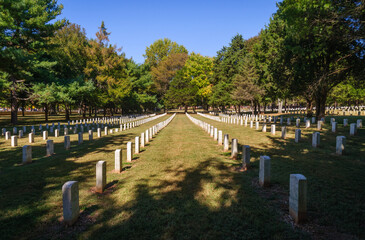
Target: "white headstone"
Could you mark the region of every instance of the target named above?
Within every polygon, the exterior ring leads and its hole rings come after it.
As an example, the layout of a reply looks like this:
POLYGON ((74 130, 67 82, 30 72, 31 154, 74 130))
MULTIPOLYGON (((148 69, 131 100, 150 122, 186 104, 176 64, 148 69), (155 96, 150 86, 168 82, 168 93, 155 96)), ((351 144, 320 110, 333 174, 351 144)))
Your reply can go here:
POLYGON ((96 165, 96 192, 101 193, 103 193, 104 189, 106 185, 106 162, 104 161, 98 161, 96 165))
POLYGON ((135 137, 135 154, 139 154, 140 150, 139 137, 137 137, 139 136, 135 137))
POLYGON ((296 129, 295 132, 295 142, 298 143, 301 139, 301 129, 296 129))
POLYGON ((231 154, 231 158, 236 159, 237 159, 238 155, 238 140, 236 139, 232 139, 232 145, 231 154))
POLYGON ((336 154, 339 155, 343 155, 345 147, 346 137, 344 136, 337 136, 336 139, 336 154))
POLYGON ((317 147, 320 145, 320 133, 318 132, 314 132, 312 136, 312 146, 316 148, 317 147))
POLYGON ((53 140, 47 140, 46 145, 46 155, 49 156, 53 155, 54 153, 54 144, 53 140))
POLYGON ((70 136, 64 136, 64 146, 66 150, 69 150, 70 148, 70 136))
POLYGON ((133 157, 132 150, 132 142, 127 142, 127 162, 131 162, 133 157))
POLYGON ((16 147, 18 145, 17 136, 11 136, 11 145, 12 147, 16 147))
POLYGON ((306 220, 307 214, 307 180, 303 175, 299 174, 290 174, 290 186, 289 207, 289 212, 290 214, 294 219, 297 224, 302 222, 306 220))
POLYGON ((229 149, 229 136, 230 135, 226 134, 224 136, 224 152, 227 152, 229 149))
POLYGON ((259 178, 259 184, 264 187, 269 186, 270 184, 271 165, 271 160, 269 156, 260 156, 260 161, 259 178))
POLYGON ((22 163, 24 164, 33 162, 32 161, 32 147, 29 145, 24 145, 22 148, 22 163))
POLYGON ((62 187, 63 211, 63 215, 64 221, 67 225, 71 225, 78 219, 80 210, 79 209, 79 195, 78 182, 76 181, 67 181, 62 187))
POLYGON ((242 148, 242 160, 243 168, 245 169, 249 168, 250 164, 250 146, 248 145, 243 145, 242 148))
POLYGON ((122 172, 122 151, 121 149, 117 149, 116 151, 115 149, 115 171, 119 173, 122 172))

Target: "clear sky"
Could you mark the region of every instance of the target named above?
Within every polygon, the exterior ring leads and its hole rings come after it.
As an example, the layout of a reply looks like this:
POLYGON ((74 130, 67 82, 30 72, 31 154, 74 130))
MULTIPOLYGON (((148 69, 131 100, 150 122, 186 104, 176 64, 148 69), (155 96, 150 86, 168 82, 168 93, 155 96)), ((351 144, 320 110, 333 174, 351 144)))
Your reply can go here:
POLYGON ((224 46, 228 45, 232 37, 238 33, 243 35, 245 39, 255 36, 268 23, 271 16, 276 10, 276 0, 180 0, 103 0, 58 0, 58 4, 63 4, 64 8, 61 17, 70 20, 70 22, 78 24, 85 29, 88 37, 93 39, 103 19, 109 32, 111 32, 110 42, 122 48, 128 58, 132 58, 138 63, 144 63, 143 55, 147 46, 151 45, 156 40, 162 38, 168 38, 186 47, 189 52, 194 52, 213 57, 224 46))

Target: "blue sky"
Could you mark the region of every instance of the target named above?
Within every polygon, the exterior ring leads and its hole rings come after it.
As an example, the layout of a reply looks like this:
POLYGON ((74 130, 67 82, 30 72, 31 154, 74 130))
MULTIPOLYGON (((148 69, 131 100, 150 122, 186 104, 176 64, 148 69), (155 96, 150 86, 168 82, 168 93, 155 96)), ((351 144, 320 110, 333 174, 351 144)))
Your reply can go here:
POLYGON ((238 33, 246 39, 257 35, 264 26, 268 24, 270 18, 276 10, 276 0, 223 0, 219 1, 213 0, 195 1, 187 0, 183 1, 169 0, 145 0, 141 1, 111 0, 98 1, 94 0, 59 0, 58 3, 64 6, 61 18, 65 18, 82 26, 86 31, 88 37, 93 39, 103 19, 109 32, 111 32, 110 43, 115 44, 123 50, 128 58, 132 58, 138 63, 144 63, 143 55, 147 46, 151 45, 156 40, 165 37, 185 46, 189 52, 194 52, 213 57, 224 46, 228 45, 232 37, 238 33))

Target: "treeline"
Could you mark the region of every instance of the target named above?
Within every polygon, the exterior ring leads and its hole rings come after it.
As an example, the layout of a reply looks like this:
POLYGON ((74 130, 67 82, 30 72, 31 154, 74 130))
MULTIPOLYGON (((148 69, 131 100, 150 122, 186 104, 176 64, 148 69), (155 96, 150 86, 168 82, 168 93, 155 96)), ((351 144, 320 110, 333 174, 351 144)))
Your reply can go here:
POLYGON ((278 10, 272 17, 269 24, 255 37, 246 40, 239 34, 233 37, 229 45, 221 48, 213 59, 193 52, 189 54, 187 48, 168 39, 159 39, 146 48, 144 64, 137 64, 131 59, 127 59, 121 49, 109 43, 109 33, 103 21, 94 39, 88 39, 83 28, 66 20, 55 20, 62 10, 62 6, 51 0, 33 1, 20 0, 12 1, 3 0, 0 5, 0 100, 3 105, 11 106, 11 120, 14 125, 17 121, 17 111, 20 106, 24 109, 31 106, 44 108, 46 119, 52 112, 65 111, 67 120, 72 109, 80 109, 84 116, 92 116, 102 109, 105 114, 153 111, 181 107, 195 107, 200 106, 223 111, 233 105, 239 113, 241 106, 249 105, 255 112, 260 111, 262 106, 293 103, 307 105, 308 115, 312 115, 313 106, 317 108, 316 117, 323 117, 325 106, 329 104, 359 104, 364 102, 365 92, 364 82, 365 70, 364 57, 365 53, 364 24, 365 13, 363 1, 285 0, 278 4, 278 10))
POLYGON ((272 17, 269 24, 256 36, 245 41, 241 35, 234 36, 230 44, 218 51, 212 66, 207 62, 199 66, 198 61, 190 60, 195 54, 190 55, 184 66, 176 74, 172 81, 165 97, 167 105, 172 104, 190 106, 212 106, 224 111, 227 106, 235 106, 237 113, 242 105, 251 105, 253 111, 257 112, 264 106, 281 102, 286 106, 288 101, 307 107, 307 115, 312 117, 314 106, 316 118, 324 117, 326 105, 358 105, 365 101, 365 88, 364 84, 365 70, 364 60, 365 52, 365 3, 360 1, 285 0, 278 4, 278 10, 272 17), (191 66, 204 72, 203 76, 207 81, 194 81, 200 76, 189 70, 191 66))

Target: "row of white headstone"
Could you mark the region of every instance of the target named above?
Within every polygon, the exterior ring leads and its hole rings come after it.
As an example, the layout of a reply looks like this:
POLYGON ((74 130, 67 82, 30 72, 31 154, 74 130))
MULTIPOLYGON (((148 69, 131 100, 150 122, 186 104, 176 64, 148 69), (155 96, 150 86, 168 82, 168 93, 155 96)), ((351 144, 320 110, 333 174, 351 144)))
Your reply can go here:
MULTIPOLYGON (((341 155, 344 153, 346 138, 345 136, 336 136, 336 154, 341 155)), ((352 136, 356 134, 358 129, 363 127, 362 123, 362 119, 357 119, 356 123, 350 123, 349 135, 352 136)), ((314 132, 312 136, 312 146, 317 148, 320 144, 320 132, 314 132)), ((337 123, 333 117, 330 120, 331 125, 331 129, 333 133, 337 132, 337 123)), ((298 143, 301 139, 301 129, 295 129, 295 142, 298 143)), ((281 138, 285 139, 287 135, 287 129, 284 125, 281 130, 281 138)), ((324 123, 324 119, 317 121, 317 130, 321 130, 324 123)), ((266 132, 267 130, 266 117, 262 124, 262 132, 266 132)), ((274 135, 276 134, 276 125, 272 123, 271 128, 271 134, 274 135)), ((310 128, 310 119, 304 118, 306 128, 310 128)), ((296 118, 296 127, 300 127, 301 118, 296 118)), ((343 125, 344 127, 348 126, 348 119, 343 119, 343 125)), ((258 131, 260 126, 259 121, 255 121, 255 127, 258 131)), ((287 118, 287 125, 290 126, 290 118, 287 118)), ((244 121, 244 126, 247 126, 247 117, 244 121)), ((250 127, 253 128, 253 121, 250 121, 250 127)), ((222 122, 226 122, 229 123, 233 121, 231 117, 231 121, 227 121, 223 120, 222 122)), ((313 116, 312 123, 315 123, 316 120, 313 116)), ((243 123, 244 116, 241 120, 241 126, 243 123)), ((198 115, 204 116, 204 114, 200 114, 198 115)), ((269 116, 269 123, 271 120, 269 116)), ((281 120, 282 123, 282 117, 281 120)), ((276 122, 276 120, 273 121, 276 122)))
MULTIPOLYGON (((160 115, 154 116, 150 118, 136 121, 131 124, 124 125, 120 125, 120 129, 128 130, 126 129, 137 127, 156 119, 157 119, 166 115, 166 113, 160 115)), ((22 164, 32 163, 32 145, 26 145, 22 147, 22 164)), ((48 131, 43 131, 43 140, 47 140, 46 145, 46 156, 50 156, 54 154, 54 145, 53 140, 48 140, 48 131)), ((65 131, 64 142, 64 146, 65 150, 70 150, 71 146, 70 136, 68 135, 68 131, 65 131)), ((104 136, 106 136, 110 133, 117 132, 120 130, 118 128, 114 129, 108 129, 108 127, 104 127, 104 136)), ((78 144, 83 144, 83 132, 78 132, 78 144)), ((11 143, 13 147, 17 146, 17 136, 11 136, 11 143)), ((30 132, 29 137, 29 142, 34 144, 34 134, 30 132)), ((88 130, 89 137, 89 141, 93 141, 93 130, 88 130)), ((101 128, 97 128, 97 137, 100 138, 102 137, 101 128)), ((57 129, 56 131, 55 137, 59 137, 57 129)))
MULTIPOLYGON (((64 184, 62 188, 63 204, 63 212, 64 222, 69 225, 71 225, 78 219, 80 210, 79 209, 79 190, 77 181, 69 181, 64 184)), ((137 154, 140 152, 140 148, 145 147, 145 143, 148 143, 156 134, 170 123, 176 114, 174 114, 166 120, 159 123, 146 130, 145 132, 141 133, 141 137, 135 137, 135 149, 134 153, 137 154)), ((106 166, 106 161, 98 161, 96 165, 96 192, 103 193, 105 189, 107 183, 106 166)), ((115 154, 115 172, 119 173, 122 172, 123 167, 122 160, 122 149, 116 149, 115 154)), ((132 142, 127 142, 127 162, 131 162, 133 158, 132 146, 132 142)))
MULTIPOLYGON (((145 118, 149 118, 154 116, 157 114, 149 114, 151 115, 138 116, 140 117, 124 119, 119 121, 115 120, 112 120, 116 117, 108 118, 98 119, 97 118, 95 122, 94 119, 88 119, 78 122, 78 120, 76 120, 76 125, 74 121, 72 121, 72 126, 68 120, 68 124, 63 124, 64 128, 69 128, 69 131, 70 130, 74 129, 74 133, 76 133, 80 123, 81 131, 84 131, 84 127, 87 128, 87 131, 90 130, 90 127, 93 126, 99 127, 99 122, 101 125, 103 129, 105 123, 107 125, 110 127, 117 125, 117 122, 120 122, 121 125, 124 124, 124 126, 130 126, 133 122, 136 123, 141 122, 138 120, 141 120, 145 118)), ((23 136, 27 131, 27 126, 23 126, 22 128, 23 129, 18 131, 18 127, 13 127, 12 131, 14 135, 17 135, 19 131, 19 138, 22 138, 23 136)), ((46 129, 53 133, 56 128, 59 132, 61 127, 61 122, 58 122, 57 127, 54 122, 50 128, 48 124, 44 125, 46 129)), ((6 128, 2 128, 2 135, 5 136, 5 137, 7 141, 7 136, 8 132, 6 128)), ((34 126, 35 125, 31 126, 31 132, 35 134, 37 132, 34 126)), ((41 131, 43 130, 43 126, 41 123, 39 126, 39 130, 41 131)))
MULTIPOLYGON (((289 208, 289 212, 291 216, 292 216, 296 223, 300 223, 306 221, 307 209, 307 181, 306 177, 301 174, 290 174, 290 185, 289 208)), ((259 179, 259 183, 262 187, 266 187, 270 185, 271 173, 271 158, 268 156, 260 156, 259 179)), ((199 126, 205 130, 220 145, 222 145, 222 131, 218 130, 209 124, 200 120, 194 118, 186 113, 186 116, 195 124, 199 126)), ((250 145, 242 145, 242 167, 245 171, 249 168, 250 164, 250 145)), ((238 155, 238 139, 232 139, 231 158, 237 159, 238 155)), ((223 151, 229 151, 229 138, 228 134, 224 134, 224 147, 223 151)))

